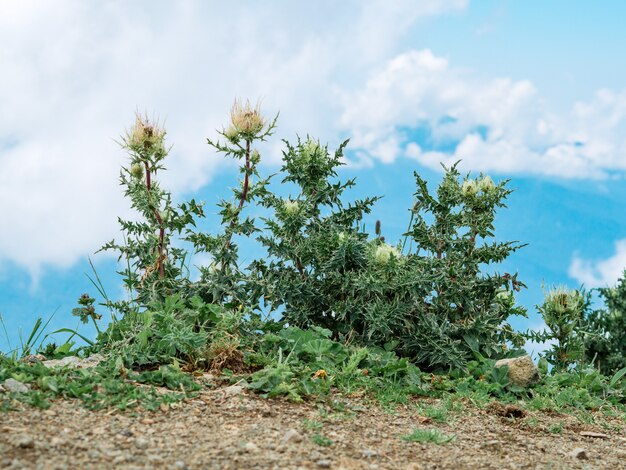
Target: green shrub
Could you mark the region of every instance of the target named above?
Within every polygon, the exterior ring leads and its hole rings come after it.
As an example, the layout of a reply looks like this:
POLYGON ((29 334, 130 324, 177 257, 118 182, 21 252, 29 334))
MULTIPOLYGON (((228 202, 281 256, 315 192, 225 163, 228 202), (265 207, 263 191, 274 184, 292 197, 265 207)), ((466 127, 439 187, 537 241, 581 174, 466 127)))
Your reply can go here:
POLYGON ((596 310, 589 315, 586 322, 586 326, 591 334, 586 337, 585 344, 587 359, 592 362, 606 375, 610 375, 626 366, 626 271, 615 287, 597 289, 606 304, 606 309, 596 310))
POLYGON ((584 340, 586 333, 584 329, 584 315, 590 304, 590 295, 583 290, 569 290, 563 287, 557 287, 546 293, 544 303, 537 307, 548 329, 540 332, 529 331, 526 335, 531 340, 539 342, 553 341, 552 348, 545 352, 544 356, 547 361, 554 366, 554 371, 563 371, 575 364, 582 365, 584 358, 584 340))
POLYGON ((380 234, 380 223, 376 225, 376 236, 372 238, 362 229, 362 219, 371 209, 378 198, 374 197, 346 204, 342 199, 344 191, 355 185, 355 180, 336 181, 336 168, 341 164, 345 143, 333 154, 313 139, 288 147, 284 154, 283 183, 295 183, 297 194, 286 199, 267 194, 262 203, 273 211, 273 216, 264 219, 267 230, 258 237, 270 256, 252 263, 252 276, 259 293, 273 310, 284 308, 283 317, 287 323, 305 328, 314 325, 332 330, 334 339, 354 339, 364 344, 390 348, 426 367, 461 367, 478 352, 488 357, 505 354, 507 341, 520 345, 520 338, 505 321, 513 314, 526 314, 522 308, 516 307, 512 292, 523 286, 516 276, 485 272, 488 265, 502 261, 521 246, 513 242, 498 243, 489 241, 493 236, 495 213, 510 193, 503 183, 496 185, 487 175, 476 181, 466 178, 462 182, 455 167, 448 169, 435 197, 431 195, 424 180, 416 174, 418 188, 409 231, 406 235, 415 242, 416 252, 403 254, 400 246, 389 246, 380 234))

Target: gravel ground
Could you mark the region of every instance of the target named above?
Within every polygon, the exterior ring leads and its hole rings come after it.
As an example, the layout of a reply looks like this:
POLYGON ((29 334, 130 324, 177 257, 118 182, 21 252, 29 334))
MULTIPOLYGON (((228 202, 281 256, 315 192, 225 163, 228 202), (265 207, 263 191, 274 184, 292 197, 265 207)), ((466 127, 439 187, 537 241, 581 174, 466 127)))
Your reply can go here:
POLYGON ((156 411, 88 411, 77 402, 59 400, 48 410, 25 407, 0 415, 0 468, 33 469, 117 468, 216 469, 312 469, 321 468, 344 469, 556 469, 569 468, 626 469, 626 431, 623 419, 602 417, 603 427, 583 424, 573 416, 538 413, 525 414, 496 405, 481 409, 468 406, 461 412, 451 415, 446 423, 436 423, 419 413, 419 405, 436 401, 421 399, 391 411, 373 405, 362 398, 340 398, 328 403, 296 403, 258 398, 236 385, 212 390, 205 389, 196 397, 185 402, 156 411), (399 438, 417 428, 436 428, 448 435, 456 435, 454 442, 442 444, 406 442, 399 438))

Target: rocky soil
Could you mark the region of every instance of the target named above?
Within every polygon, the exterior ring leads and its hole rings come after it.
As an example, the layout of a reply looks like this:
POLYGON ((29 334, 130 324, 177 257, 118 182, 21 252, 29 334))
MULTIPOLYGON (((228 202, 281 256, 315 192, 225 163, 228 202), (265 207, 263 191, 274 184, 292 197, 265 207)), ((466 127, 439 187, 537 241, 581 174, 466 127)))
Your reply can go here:
POLYGON ((238 385, 202 390, 195 398, 154 411, 88 411, 79 402, 58 400, 48 411, 20 405, 18 410, 0 414, 0 468, 29 469, 119 468, 210 469, 474 469, 543 469, 580 468, 615 469, 626 468, 626 431, 623 419, 602 417, 603 426, 584 424, 575 417, 557 414, 525 413, 514 407, 494 405, 481 409, 468 405, 460 412, 451 415, 445 423, 437 423, 419 413, 419 405, 431 400, 421 399, 393 410, 385 410, 361 397, 341 398, 327 402, 298 404, 259 398, 238 385), (417 428, 437 429, 448 435, 454 434, 457 439, 447 444, 406 442, 400 438, 417 428))

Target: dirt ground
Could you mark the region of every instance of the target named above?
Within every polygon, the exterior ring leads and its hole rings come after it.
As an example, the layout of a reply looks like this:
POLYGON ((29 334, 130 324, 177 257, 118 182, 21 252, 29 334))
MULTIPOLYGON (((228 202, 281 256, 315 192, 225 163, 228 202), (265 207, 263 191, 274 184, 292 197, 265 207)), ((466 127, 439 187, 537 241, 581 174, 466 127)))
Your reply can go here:
POLYGON ((437 423, 419 413, 423 398, 390 412, 361 398, 339 399, 325 403, 292 403, 281 400, 262 399, 236 385, 228 387, 201 391, 197 397, 156 411, 88 411, 79 402, 59 400, 48 410, 21 406, 19 410, 0 415, 0 468, 31 469, 110 469, 114 468, 215 469, 415 469, 626 469, 626 431, 623 419, 611 419, 601 427, 584 423, 571 416, 539 413, 519 414, 496 406, 480 409, 468 406, 461 412, 453 414, 445 423, 437 423), (448 444, 406 442, 400 438, 417 428, 436 429, 457 438, 448 444))

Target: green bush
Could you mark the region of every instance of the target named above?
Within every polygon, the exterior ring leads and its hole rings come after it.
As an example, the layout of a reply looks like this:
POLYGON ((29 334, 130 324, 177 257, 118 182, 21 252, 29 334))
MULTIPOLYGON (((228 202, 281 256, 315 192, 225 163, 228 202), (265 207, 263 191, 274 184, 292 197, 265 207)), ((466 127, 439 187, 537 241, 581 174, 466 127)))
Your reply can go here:
POLYGON ((537 307, 548 329, 538 332, 530 331, 525 335, 533 341, 542 342, 552 341, 553 343, 550 349, 545 352, 544 356, 547 361, 554 366, 554 371, 563 371, 576 364, 582 365, 584 357, 584 341, 585 335, 583 319, 590 304, 590 295, 582 290, 569 290, 563 287, 557 287, 546 293, 544 303, 537 307))
POLYGON ((415 253, 402 253, 401 247, 388 245, 380 234, 380 224, 377 224, 375 237, 371 238, 362 228, 362 220, 378 198, 374 197, 347 203, 342 198, 345 190, 355 185, 354 179, 343 182, 337 180, 337 167, 341 165, 345 143, 333 154, 316 141, 309 139, 288 146, 284 154, 283 183, 293 183, 298 190, 295 196, 283 199, 268 192, 262 203, 273 211, 273 216, 264 219, 266 230, 258 237, 270 256, 252 263, 252 284, 273 310, 284 308, 283 317, 288 324, 305 328, 314 325, 330 329, 336 339, 355 340, 363 344, 389 348, 425 367, 461 368, 478 352, 488 357, 506 354, 508 340, 519 346, 522 341, 506 321, 513 314, 525 315, 523 308, 516 307, 512 292, 523 286, 516 276, 486 272, 490 264, 501 262, 522 245, 511 242, 492 242, 495 213, 510 193, 505 187, 506 181, 496 186, 488 175, 472 181, 468 176, 463 181, 455 167, 448 169, 435 197, 431 195, 424 180, 416 174, 417 186, 416 201, 408 233, 415 245, 415 253))
POLYGON ((615 287, 599 288, 599 292, 606 304, 606 309, 595 310, 587 317, 586 326, 590 333, 586 339, 585 344, 587 359, 592 362, 606 375, 610 375, 626 366, 626 271, 615 287))

